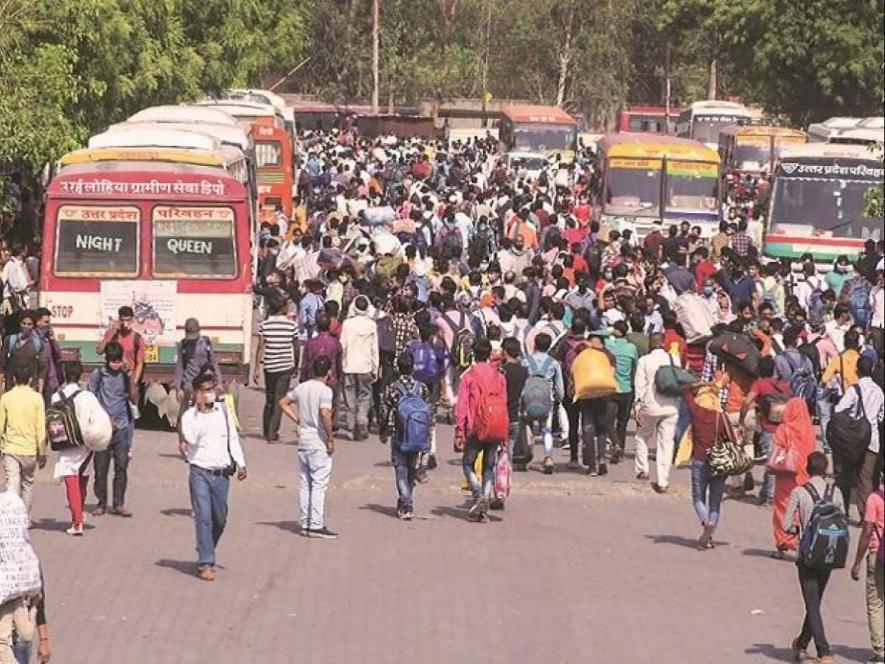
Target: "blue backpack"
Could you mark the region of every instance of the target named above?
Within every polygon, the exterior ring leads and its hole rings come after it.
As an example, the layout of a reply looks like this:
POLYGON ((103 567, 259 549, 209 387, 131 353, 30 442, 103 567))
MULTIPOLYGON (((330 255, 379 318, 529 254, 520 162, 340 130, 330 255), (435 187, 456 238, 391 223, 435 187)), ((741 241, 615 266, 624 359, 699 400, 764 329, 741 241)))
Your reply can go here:
POLYGON ((418 342, 410 344, 409 350, 413 360, 413 371, 412 375, 414 379, 423 383, 431 388, 439 378, 439 369, 436 351, 432 344, 428 342, 418 342))
POLYGON ((848 521, 844 511, 833 502, 834 484, 828 484, 823 499, 812 484, 808 483, 803 486, 814 502, 814 507, 807 525, 801 536, 798 553, 799 561, 810 569, 831 569, 844 568, 849 552, 849 540, 848 521))
POLYGON ((794 363, 789 352, 782 353, 791 369, 791 375, 789 381, 790 388, 794 396, 801 398, 808 404, 810 412, 813 414, 817 396, 817 382, 812 372, 806 363, 806 357, 800 354, 800 359, 798 363, 794 363))
POLYGON ((868 280, 864 277, 856 277, 847 283, 849 303, 852 315, 856 324, 866 327, 869 318, 870 310, 870 302, 869 302, 872 286, 868 280))
POLYGON ((400 450, 404 453, 424 452, 429 450, 431 446, 432 413, 430 404, 421 397, 421 384, 416 382, 411 391, 407 390, 404 384, 398 381, 397 386, 400 396, 397 406, 397 410, 400 450))

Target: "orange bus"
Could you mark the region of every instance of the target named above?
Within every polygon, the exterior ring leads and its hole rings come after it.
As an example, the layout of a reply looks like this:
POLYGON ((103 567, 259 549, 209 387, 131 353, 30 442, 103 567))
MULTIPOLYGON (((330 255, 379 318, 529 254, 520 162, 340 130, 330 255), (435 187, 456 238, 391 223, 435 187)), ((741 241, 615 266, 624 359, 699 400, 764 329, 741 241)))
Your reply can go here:
POLYGON ((252 126, 250 133, 254 146, 256 164, 259 213, 259 220, 273 222, 277 205, 281 206, 286 217, 291 219, 293 186, 292 150, 288 135, 284 129, 257 121, 252 126))

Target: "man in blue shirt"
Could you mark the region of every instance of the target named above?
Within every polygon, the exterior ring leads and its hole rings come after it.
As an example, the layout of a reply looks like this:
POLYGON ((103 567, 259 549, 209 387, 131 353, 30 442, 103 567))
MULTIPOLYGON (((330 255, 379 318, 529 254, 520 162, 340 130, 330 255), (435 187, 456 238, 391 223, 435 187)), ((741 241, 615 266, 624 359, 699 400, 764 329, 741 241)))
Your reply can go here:
POLYGON ((639 355, 637 347, 626 338, 628 328, 625 321, 616 321, 612 327, 611 335, 607 339, 605 345, 607 350, 615 357, 616 363, 615 375, 619 391, 608 399, 608 413, 609 429, 614 447, 611 453, 610 463, 617 464, 623 456, 625 447, 627 426, 632 410, 634 398, 634 377, 639 355))
MULTIPOLYGON (((549 382, 552 394, 551 403, 555 400, 562 402, 564 398, 564 386, 562 372, 560 365, 548 352, 553 342, 549 334, 543 332, 536 335, 534 342, 534 352, 523 360, 522 364, 527 367, 529 376, 541 376, 549 382)), ((544 454, 543 469, 546 474, 552 474, 554 469, 552 426, 554 412, 559 412, 553 407, 542 422, 540 431, 544 447, 544 454)), ((563 440, 568 438, 568 420, 564 417, 561 426, 563 440)))

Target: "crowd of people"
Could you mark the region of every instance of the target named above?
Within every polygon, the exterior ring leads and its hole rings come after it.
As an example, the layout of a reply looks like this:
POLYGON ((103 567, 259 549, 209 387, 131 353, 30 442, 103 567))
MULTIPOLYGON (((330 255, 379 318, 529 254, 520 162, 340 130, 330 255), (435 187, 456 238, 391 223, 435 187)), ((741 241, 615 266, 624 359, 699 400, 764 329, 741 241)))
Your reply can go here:
MULTIPOLYGON (((874 661, 883 661, 882 564, 877 559, 882 530, 882 369, 885 298, 882 242, 868 241, 856 262, 842 256, 823 272, 810 254, 793 263, 762 258, 745 214, 723 222, 710 238, 690 222, 662 223, 641 239, 628 228, 611 228, 593 219, 592 195, 597 183, 592 152, 583 149, 572 164, 556 158, 534 178, 518 161, 508 165, 490 139, 451 142, 308 132, 303 138, 293 216, 261 225, 255 295, 261 318, 252 378, 265 388, 262 433, 267 443, 297 442, 301 474, 301 535, 335 540, 324 510, 337 440, 363 441, 374 435, 390 447, 399 519, 414 519, 417 485, 429 481, 437 464, 441 427, 451 425, 470 500, 464 517, 479 523, 507 505, 510 471, 536 466, 546 475, 571 470, 597 479, 632 454, 634 477, 659 495, 669 492, 674 466, 685 463, 691 470, 691 502, 699 525, 698 550, 714 550, 725 496, 754 501, 772 512, 772 556, 796 559, 807 616, 792 649, 800 660, 814 640, 820 662, 832 661, 821 615, 821 599, 834 563, 815 563, 812 540, 824 506, 848 514, 853 504, 863 526, 851 572, 856 579, 867 555, 867 603, 874 661), (844 423, 862 433, 859 446, 840 434, 844 423), (297 424, 293 441, 280 430, 284 416, 297 424), (568 452, 568 463, 558 464, 557 445, 568 452)), ((20 494, 29 512, 34 475, 47 462, 46 417, 70 402, 87 444, 60 450, 53 475, 64 482, 71 513, 70 536, 82 537, 89 468, 95 475, 93 516, 132 517, 125 500, 145 347, 125 306, 96 349, 106 360, 80 388, 84 368, 77 362, 62 362, 47 310, 30 308, 4 267, 4 303, 15 322, 4 339, 0 359, 6 391, 0 399, 0 449, 7 489, 20 494), (109 500, 107 483, 112 459, 115 471, 109 500)), ((225 527, 230 478, 247 479, 245 455, 211 343, 191 318, 179 347, 173 387, 182 406, 177 422, 181 456, 187 461, 201 579, 215 579, 215 551, 225 527)))
MULTIPOLYGON (((710 238, 689 223, 659 224, 645 237, 597 223, 590 211, 596 173, 591 152, 582 151, 572 165, 557 160, 533 179, 519 163, 507 164, 492 141, 437 142, 383 137, 372 140, 336 132, 306 136, 293 218, 262 227, 257 296, 267 316, 260 330, 266 384, 265 437, 277 443, 281 411, 299 422, 299 438, 318 441, 302 464, 302 500, 322 507, 335 437, 359 441, 374 433, 391 446, 400 519, 412 519, 416 488, 437 465, 437 423, 451 422, 471 499, 466 517, 484 522, 490 509, 504 509, 506 486, 498 493, 499 453, 518 471, 531 463, 539 441, 538 468, 548 475, 564 469, 557 464, 556 442, 570 452, 566 469, 601 477, 623 460, 632 440, 635 477, 666 494, 677 461, 691 465, 692 501, 700 526, 698 549, 713 549, 724 495, 754 500, 772 510, 772 556, 797 557, 809 617, 793 647, 800 657, 814 638, 822 662, 830 655, 819 614, 824 582, 803 567, 799 527, 807 529, 812 510, 796 492, 812 478, 833 475, 844 510, 855 504, 859 520, 881 530, 881 511, 875 507, 881 475, 883 281, 882 242, 868 241, 854 263, 843 255, 824 271, 810 254, 793 261, 766 261, 753 238, 755 186, 734 199, 733 211, 710 238), (829 444, 827 423, 840 412, 869 422, 859 454, 829 444), (724 440, 751 464, 731 475, 717 465, 724 440), (323 386, 285 395, 295 373, 308 384, 319 381, 323 386), (771 463, 776 451, 790 456, 789 469, 771 463), (325 413, 307 424, 304 412, 325 413)), ((881 567, 870 566, 870 621, 883 620, 881 567)), ((326 528, 322 515, 302 510, 303 529, 326 528)), ((882 657, 881 632, 872 631, 875 656, 882 657)), ((875 559, 876 534, 864 541, 875 559)))

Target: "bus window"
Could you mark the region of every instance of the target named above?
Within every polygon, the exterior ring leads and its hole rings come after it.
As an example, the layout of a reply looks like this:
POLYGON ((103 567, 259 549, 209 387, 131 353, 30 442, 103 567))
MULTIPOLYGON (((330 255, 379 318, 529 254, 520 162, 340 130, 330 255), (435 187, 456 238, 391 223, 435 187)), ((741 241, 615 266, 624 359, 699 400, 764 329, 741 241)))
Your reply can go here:
POLYGON ((57 212, 57 231, 54 272, 58 276, 72 276, 133 277, 138 276, 139 232, 140 210, 133 206, 88 206, 62 205, 57 212))
POLYGON ((255 143, 255 151, 257 167, 261 168, 268 167, 277 167, 281 165, 281 148, 279 143, 275 141, 259 141, 255 143))
POLYGON ((641 160, 611 159, 607 173, 606 192, 606 210, 615 214, 631 211, 641 216, 656 216, 659 204, 661 171, 660 160, 641 160))
POLYGON ((717 210, 718 196, 718 186, 719 182, 717 165, 708 163, 668 161, 667 168, 667 208, 674 208, 709 212, 717 210))
POLYGON ((194 207, 156 206, 152 214, 153 242, 153 273, 155 277, 198 278, 232 278, 237 276, 234 211, 227 207, 194 207))

